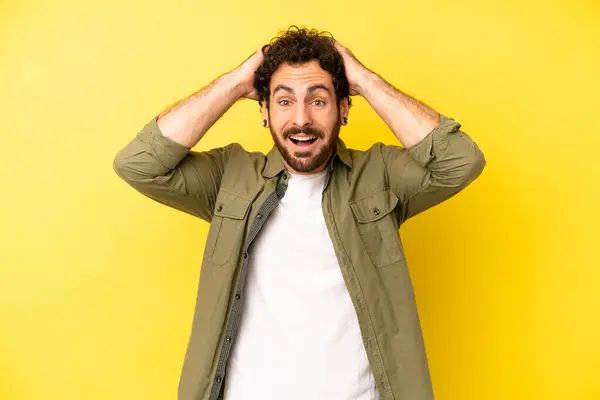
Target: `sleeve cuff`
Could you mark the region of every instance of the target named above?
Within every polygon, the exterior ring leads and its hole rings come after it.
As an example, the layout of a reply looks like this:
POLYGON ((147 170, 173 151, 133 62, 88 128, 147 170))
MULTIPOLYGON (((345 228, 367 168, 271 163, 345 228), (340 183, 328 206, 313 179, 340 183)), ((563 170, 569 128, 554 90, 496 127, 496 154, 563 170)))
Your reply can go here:
POLYGON ((137 138, 141 141, 148 144, 150 150, 156 159, 164 166, 170 169, 174 169, 184 157, 188 154, 191 149, 163 135, 158 125, 157 120, 159 115, 155 115, 142 129, 137 135, 137 138))
POLYGON ((428 164, 434 157, 436 151, 443 150, 447 147, 447 135, 456 131, 462 126, 453 119, 440 113, 440 124, 437 126, 424 138, 418 143, 408 149, 409 154, 420 164, 424 166, 428 164))

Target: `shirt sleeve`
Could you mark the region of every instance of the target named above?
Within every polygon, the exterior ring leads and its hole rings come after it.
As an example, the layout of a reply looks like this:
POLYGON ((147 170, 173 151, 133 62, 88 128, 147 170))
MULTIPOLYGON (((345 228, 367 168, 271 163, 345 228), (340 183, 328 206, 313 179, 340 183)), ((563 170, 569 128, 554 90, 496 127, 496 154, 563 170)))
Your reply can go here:
POLYGON ((113 168, 117 175, 142 194, 158 202, 210 222, 212 219, 214 207, 224 170, 231 152, 231 145, 202 152, 196 152, 185 146, 178 143, 163 135, 157 123, 158 115, 155 115, 125 147, 118 152, 113 162, 113 168))
POLYGON ((474 141, 460 129, 461 125, 453 119, 441 114, 440 124, 436 127, 419 143, 407 149, 399 146, 381 146, 382 152, 387 171, 390 189, 395 193, 399 200, 399 215, 400 223, 415 215, 444 201, 462 190, 481 174, 486 163, 483 153, 474 141))

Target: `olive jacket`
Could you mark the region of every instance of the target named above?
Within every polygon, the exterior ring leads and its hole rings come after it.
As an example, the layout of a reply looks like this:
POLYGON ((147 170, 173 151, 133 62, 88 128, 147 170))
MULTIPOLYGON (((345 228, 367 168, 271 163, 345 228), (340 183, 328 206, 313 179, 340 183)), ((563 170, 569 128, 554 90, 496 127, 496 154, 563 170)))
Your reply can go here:
MULTIPOLYGON (((349 149, 339 139, 336 152, 328 164, 326 181, 322 195, 322 210, 340 268, 355 309, 368 359, 382 400, 433 400, 433 392, 424 343, 413 290, 399 233, 400 226, 409 218, 455 195, 480 175, 486 163, 481 150, 454 119, 441 114, 441 123, 416 145, 409 148, 378 143, 364 151, 349 149)), ((228 358, 239 326, 249 259, 253 256, 252 242, 285 192, 289 175, 279 151, 274 147, 266 154, 246 151, 237 143, 202 152, 194 151, 162 135, 157 123, 158 114, 149 121, 115 157, 113 167, 117 174, 137 191, 161 203, 210 222, 201 268, 197 299, 189 342, 182 369, 178 391, 178 400, 217 400, 222 398, 228 358)))

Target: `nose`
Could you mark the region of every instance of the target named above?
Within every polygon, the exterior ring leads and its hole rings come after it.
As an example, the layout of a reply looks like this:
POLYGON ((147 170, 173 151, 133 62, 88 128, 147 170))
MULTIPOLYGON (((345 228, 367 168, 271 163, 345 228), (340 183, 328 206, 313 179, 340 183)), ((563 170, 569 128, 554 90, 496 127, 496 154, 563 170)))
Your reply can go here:
POLYGON ((308 107, 301 102, 299 102, 295 108, 295 110, 292 121, 294 126, 301 128, 311 125, 312 121, 312 117, 311 116, 309 107, 308 107))

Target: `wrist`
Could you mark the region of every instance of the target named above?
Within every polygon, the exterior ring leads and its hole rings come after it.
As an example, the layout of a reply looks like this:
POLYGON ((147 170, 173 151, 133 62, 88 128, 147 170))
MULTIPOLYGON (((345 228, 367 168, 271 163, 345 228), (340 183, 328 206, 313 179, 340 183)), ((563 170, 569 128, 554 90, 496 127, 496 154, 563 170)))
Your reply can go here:
POLYGON ((227 85, 231 88, 237 99, 244 97, 252 89, 247 87, 247 82, 244 82, 244 80, 237 69, 230 72, 222 77, 227 83, 227 85))
POLYGON ((367 68, 363 68, 358 75, 355 86, 356 86, 356 90, 360 95, 364 97, 370 90, 377 79, 379 79, 379 76, 367 68))

